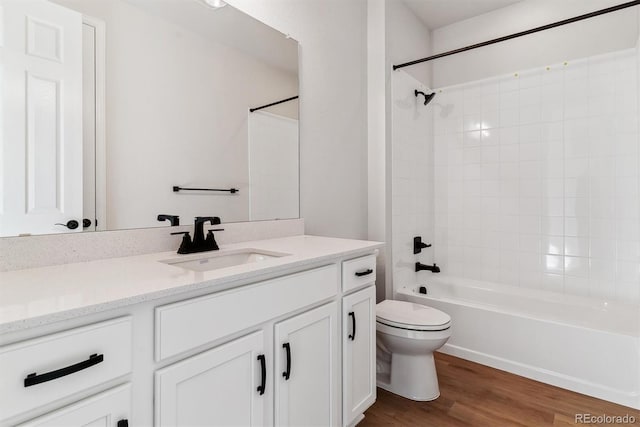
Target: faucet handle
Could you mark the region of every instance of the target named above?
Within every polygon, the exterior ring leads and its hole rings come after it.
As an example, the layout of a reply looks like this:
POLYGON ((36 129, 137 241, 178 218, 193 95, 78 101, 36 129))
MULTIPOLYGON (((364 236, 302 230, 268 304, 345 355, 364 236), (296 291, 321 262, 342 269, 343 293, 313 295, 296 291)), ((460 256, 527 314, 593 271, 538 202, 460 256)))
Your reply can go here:
POLYGON ((220 229, 209 229, 208 232, 219 231, 224 231, 224 229, 222 228, 218 228, 220 229))
POLYGON ((174 232, 169 234, 174 235, 178 235, 182 234, 183 238, 179 248, 177 252, 179 254, 186 254, 190 253, 189 249, 191 248, 192 242, 191 237, 188 231, 184 231, 186 232, 174 232))

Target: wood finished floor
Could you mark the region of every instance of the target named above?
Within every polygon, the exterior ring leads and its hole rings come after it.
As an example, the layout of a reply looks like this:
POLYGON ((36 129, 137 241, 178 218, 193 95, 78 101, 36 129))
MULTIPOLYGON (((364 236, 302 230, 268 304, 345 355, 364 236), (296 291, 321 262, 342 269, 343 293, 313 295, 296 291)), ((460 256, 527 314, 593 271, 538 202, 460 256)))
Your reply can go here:
POLYGON ((534 427, 583 425, 596 426, 609 426, 613 424, 574 424, 575 413, 589 413, 595 415, 623 415, 628 414, 635 417, 635 424, 616 424, 640 426, 640 411, 562 389, 451 356, 436 353, 436 364, 441 392, 441 396, 437 400, 430 402, 416 402, 402 398, 379 388, 376 402, 365 414, 365 418, 357 427, 400 426, 411 426, 456 427, 460 426, 489 427, 529 426, 534 427))

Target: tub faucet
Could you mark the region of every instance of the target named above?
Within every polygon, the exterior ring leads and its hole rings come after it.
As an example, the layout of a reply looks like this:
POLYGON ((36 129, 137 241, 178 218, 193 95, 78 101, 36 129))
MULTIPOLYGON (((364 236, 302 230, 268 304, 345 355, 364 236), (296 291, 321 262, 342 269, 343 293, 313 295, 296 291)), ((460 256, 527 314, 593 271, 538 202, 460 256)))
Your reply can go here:
POLYGON ((432 272, 433 273, 440 273, 440 269, 435 263, 431 266, 423 264, 419 262, 416 262, 415 267, 415 271, 418 272, 423 270, 427 270, 432 272))

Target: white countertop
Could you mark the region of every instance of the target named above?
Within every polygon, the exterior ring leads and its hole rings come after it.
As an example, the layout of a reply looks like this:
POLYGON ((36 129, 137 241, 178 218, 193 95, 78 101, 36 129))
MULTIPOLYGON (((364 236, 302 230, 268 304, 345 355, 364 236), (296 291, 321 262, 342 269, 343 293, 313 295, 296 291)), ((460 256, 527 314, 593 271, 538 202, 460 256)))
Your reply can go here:
POLYGON ((220 251, 189 255, 184 255, 185 259, 197 256, 204 257, 208 254, 221 254, 241 249, 251 249, 292 254, 284 257, 203 272, 197 272, 166 264, 158 261, 182 257, 174 252, 166 252, 13 271, 0 273, 0 334, 33 327, 182 293, 195 290, 206 289, 216 290, 216 285, 220 286, 235 281, 245 281, 260 276, 274 274, 341 257, 356 256, 368 253, 383 247, 383 243, 311 236, 296 236, 283 238, 237 243, 223 246, 220 251))

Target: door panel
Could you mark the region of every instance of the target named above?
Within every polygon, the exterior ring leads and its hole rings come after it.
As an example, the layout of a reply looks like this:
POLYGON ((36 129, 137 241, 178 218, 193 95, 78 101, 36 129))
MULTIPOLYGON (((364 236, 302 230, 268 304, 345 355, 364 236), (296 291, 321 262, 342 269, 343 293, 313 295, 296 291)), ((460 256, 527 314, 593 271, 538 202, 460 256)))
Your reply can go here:
POLYGON ((275 363, 276 387, 275 426, 326 426, 339 424, 339 413, 336 409, 339 405, 337 388, 339 383, 337 343, 337 303, 330 303, 277 324, 275 330, 275 363), (287 369, 287 358, 290 362, 290 374, 287 380, 283 374, 287 369), (284 344, 288 344, 290 357, 288 357, 284 344))
MULTIPOLYGON (((265 424, 264 415, 266 394, 260 394, 258 387, 261 383, 262 375, 259 355, 264 355, 264 342, 263 333, 259 331, 167 367, 156 372, 155 425, 163 426, 260 426, 265 424)), ((270 372, 266 371, 267 382, 271 377, 270 372)))
MULTIPOLYGON (((71 231, 62 225, 73 218, 81 223, 82 217, 82 16, 78 13, 44 0, 3 0, 2 34, 4 43, 1 48, 2 121, 13 125, 3 127, 1 144, 2 158, 0 182, 2 197, 0 204, 0 235, 37 234, 71 231)), ((80 226, 75 231, 83 230, 80 226)))
POLYGON ((375 287, 371 286, 343 298, 343 379, 343 422, 345 426, 349 425, 369 407, 374 403, 376 396, 375 365, 376 349, 375 344, 376 340, 375 321, 375 287))

